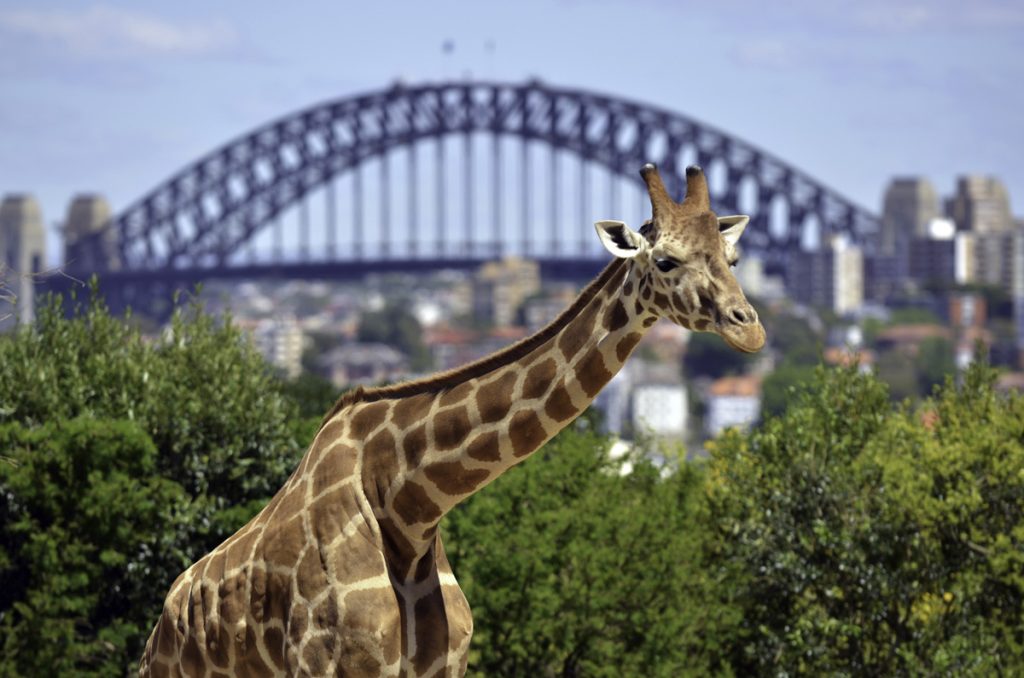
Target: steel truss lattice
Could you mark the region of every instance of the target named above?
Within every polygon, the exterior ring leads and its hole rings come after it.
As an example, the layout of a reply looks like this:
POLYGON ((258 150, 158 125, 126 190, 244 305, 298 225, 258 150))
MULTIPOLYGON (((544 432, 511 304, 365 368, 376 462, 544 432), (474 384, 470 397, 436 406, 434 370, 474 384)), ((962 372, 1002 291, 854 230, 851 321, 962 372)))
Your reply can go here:
POLYGON ((558 88, 534 81, 521 84, 458 82, 416 86, 396 85, 388 89, 322 103, 272 122, 220 147, 174 175, 113 219, 123 268, 133 271, 227 264, 229 257, 281 212, 333 178, 367 160, 426 139, 478 132, 521 137, 574 153, 617 174, 638 181, 637 169, 646 161, 658 163, 669 190, 678 195, 685 184, 682 163, 684 157, 725 172, 725 192, 713 193, 713 204, 720 213, 739 212, 739 188, 744 185, 757 197, 752 223, 744 238, 744 246, 777 265, 800 245, 805 220, 816 217, 823 235, 845 233, 857 241, 877 230, 877 217, 781 160, 723 132, 682 115, 656 107, 587 91, 558 88), (785 228, 768 228, 771 205, 782 199, 788 216, 785 228))

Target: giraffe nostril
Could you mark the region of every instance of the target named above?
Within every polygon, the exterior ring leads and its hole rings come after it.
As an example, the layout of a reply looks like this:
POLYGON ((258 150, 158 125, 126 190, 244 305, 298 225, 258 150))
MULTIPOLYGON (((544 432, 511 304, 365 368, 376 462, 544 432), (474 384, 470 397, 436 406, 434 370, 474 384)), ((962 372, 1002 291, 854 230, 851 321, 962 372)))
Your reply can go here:
POLYGON ((752 313, 749 312, 742 308, 737 307, 732 309, 731 309, 727 315, 728 319, 733 323, 738 324, 746 324, 752 321, 752 313))

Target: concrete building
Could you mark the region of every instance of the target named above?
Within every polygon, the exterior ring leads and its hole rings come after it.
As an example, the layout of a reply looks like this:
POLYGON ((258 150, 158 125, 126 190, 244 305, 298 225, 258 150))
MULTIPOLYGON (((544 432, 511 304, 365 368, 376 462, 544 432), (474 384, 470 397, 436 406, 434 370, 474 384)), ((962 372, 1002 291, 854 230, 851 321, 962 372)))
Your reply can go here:
POLYGON ((541 290, 539 264, 535 261, 512 258, 508 258, 500 261, 489 262, 480 267, 473 280, 473 313, 478 320, 500 326, 515 324, 517 312, 526 299, 541 290))
POLYGON ((628 437, 639 432, 679 439, 687 434, 689 424, 687 392, 679 370, 660 362, 653 362, 634 356, 626 364, 597 395, 593 405, 603 413, 605 431, 628 437))
POLYGON ((909 178, 896 178, 891 181, 884 194, 878 255, 899 255, 905 253, 912 239, 925 237, 927 224, 932 220, 940 216, 940 208, 939 197, 931 183, 926 178, 913 177, 909 178))
POLYGON ((686 435, 688 422, 688 401, 686 388, 681 383, 669 384, 646 383, 637 385, 632 389, 631 400, 633 430, 646 430, 658 436, 681 438, 686 435))
POLYGON ((35 287, 34 277, 43 271, 46 259, 45 242, 45 231, 40 209, 35 199, 27 195, 13 194, 5 197, 0 205, 0 278, 3 284, 3 296, 8 299, 0 298, 0 329, 6 329, 18 323, 28 324, 34 321, 35 287))
POLYGON ((304 331, 294 316, 284 316, 277 318, 253 321, 239 324, 250 333, 255 346, 268 362, 280 369, 287 378, 296 378, 302 371, 301 359, 304 346, 304 331))
POLYGON ((911 240, 907 255, 908 277, 922 285, 936 285, 963 284, 974 280, 976 268, 975 251, 975 235, 968 232, 957 232, 953 220, 936 218, 930 221, 923 237, 916 237, 911 240))
POLYGON ((779 275, 770 275, 766 273, 763 260, 756 256, 743 256, 735 268, 734 273, 743 290, 747 296, 763 301, 773 301, 785 298, 785 283, 779 275))
POLYGON ((117 248, 117 233, 105 227, 111 216, 110 206, 102 196, 93 194, 82 194, 74 197, 69 206, 63 229, 64 237, 64 265, 68 270, 86 273, 105 270, 117 270, 120 266, 120 260, 117 248))
POLYGON ((973 232, 979 235, 1010 232, 1013 227, 1013 219, 1011 214, 1008 194, 1004 185, 994 177, 972 175, 958 178, 955 194, 946 203, 947 216, 953 219, 959 229, 973 232))
POLYGON ((357 343, 353 342, 331 350, 320 359, 320 368, 322 375, 340 389, 359 384, 370 385, 396 381, 409 375, 408 359, 400 352, 386 344, 378 343, 357 343))
POLYGON ((629 367, 633 361, 628 361, 623 369, 619 370, 599 393, 593 402, 592 406, 602 413, 604 430, 617 436, 627 434, 629 426, 630 396, 633 386, 633 380, 629 367))
POLYGON ((841 315, 853 312, 864 303, 864 257, 860 248, 853 245, 843 236, 835 236, 821 250, 810 252, 799 252, 793 257, 791 267, 787 274, 787 285, 793 297, 799 302, 813 306, 828 308, 841 315))
POLYGON ((1009 231, 972 234, 975 240, 974 249, 974 274, 971 281, 1000 288, 1012 295, 1015 261, 1014 263, 1015 240, 1020 238, 1018 234, 1011 230, 1009 231))
POLYGON ((876 302, 883 303, 900 290, 905 282, 903 271, 906 267, 905 257, 901 258, 894 254, 890 255, 873 254, 864 257, 864 295, 866 299, 876 302))
POLYGON ((717 380, 711 384, 707 396, 707 409, 704 423, 705 433, 710 437, 716 436, 725 429, 733 426, 747 428, 759 419, 761 403, 761 379, 756 376, 731 376, 717 380))
POLYGON ((1024 219, 1016 221, 1015 233, 1011 243, 1012 248, 1011 257, 1012 265, 1011 269, 1012 273, 1011 296, 1013 303, 1014 320, 1016 333, 1017 360, 1019 367, 1024 367, 1024 219))

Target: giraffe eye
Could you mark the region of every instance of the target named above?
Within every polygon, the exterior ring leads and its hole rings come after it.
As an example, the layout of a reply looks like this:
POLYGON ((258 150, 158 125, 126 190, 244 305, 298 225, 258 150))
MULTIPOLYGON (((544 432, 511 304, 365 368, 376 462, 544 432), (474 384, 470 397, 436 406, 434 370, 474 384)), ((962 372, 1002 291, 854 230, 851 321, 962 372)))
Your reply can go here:
POLYGON ((655 265, 661 272, 665 273, 671 271, 679 266, 679 262, 670 258, 660 258, 655 261, 655 265))

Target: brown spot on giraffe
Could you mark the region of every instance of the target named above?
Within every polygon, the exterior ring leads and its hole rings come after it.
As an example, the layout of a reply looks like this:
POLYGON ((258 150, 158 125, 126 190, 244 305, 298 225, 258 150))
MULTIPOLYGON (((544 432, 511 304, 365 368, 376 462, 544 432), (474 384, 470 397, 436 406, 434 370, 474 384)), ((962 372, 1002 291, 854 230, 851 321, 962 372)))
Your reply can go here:
POLYGON ((421 424, 405 434, 402 438, 402 450, 405 454, 405 463, 410 468, 415 468, 420 465, 420 461, 427 450, 427 424, 421 424))
POLYGON ((466 469, 461 462, 456 461, 450 462, 438 462, 426 467, 425 472, 426 477, 433 482, 441 492, 452 495, 462 495, 469 494, 488 478, 489 472, 485 469, 466 469))
POLYGON ((325 418, 316 439, 286 484, 249 524, 174 581, 140 664, 140 676, 333 672, 345 676, 462 675, 466 670, 473 619, 441 546, 438 522, 457 502, 525 458, 583 409, 620 367, 647 328, 662 316, 693 328, 672 301, 700 290, 703 304, 720 322, 707 326, 738 351, 757 351, 764 342, 763 330, 727 266, 736 257, 735 242, 746 223, 745 217, 718 217, 711 212, 703 172, 687 171, 687 197, 682 204, 671 201, 653 167, 642 171, 652 203, 653 219, 638 235, 620 222, 598 222, 599 235, 616 258, 555 321, 535 334, 484 359, 439 375, 394 386, 355 389, 343 395, 325 418), (706 266, 661 270, 653 264, 655 256, 706 262, 706 266), (558 375, 558 366, 571 366, 568 378, 558 375), (641 321, 634 332, 630 319, 641 321))
POLYGON ((499 438, 497 432, 492 432, 481 434, 472 439, 467 447, 467 456, 477 461, 486 462, 496 462, 500 460, 499 438))
POLYGON ((441 395, 439 405, 442 408, 459 403, 466 399, 471 394, 474 389, 474 385, 468 381, 457 385, 445 391, 441 395))
POLYGON ((595 303, 584 309, 577 323, 573 323, 558 339, 558 347, 564 357, 569 359, 576 355, 592 336, 600 305, 595 303))
POLYGON ((514 455, 518 457, 524 457, 538 448, 546 438, 546 432, 536 412, 531 409, 525 409, 517 412, 512 418, 510 425, 510 437, 514 455))
POLYGON ((623 337, 616 346, 615 350, 617 359, 621 362, 624 362, 632 351, 642 338, 641 332, 633 332, 623 337))
POLYGON ((354 476, 359 454, 356 449, 350 446, 342 444, 333 447, 324 453, 317 467, 317 473, 312 476, 311 491, 313 496, 317 497, 334 485, 354 476))
POLYGON ((434 420, 434 447, 438 450, 451 450, 461 445, 472 430, 472 426, 467 408, 463 405, 438 413, 434 420))
POLYGON ((533 399, 542 397, 547 391, 555 377, 557 370, 557 364, 553 358, 547 358, 531 367, 527 373, 523 387, 522 396, 525 399, 533 399))
POLYGON ((387 401, 378 401, 369 404, 357 409, 351 420, 351 435, 354 440, 365 440, 370 433, 385 421, 389 405, 387 401))
POLYGON ((388 492, 390 483, 397 473, 399 466, 397 455, 397 448, 394 436, 389 430, 383 429, 366 442, 363 454, 362 475, 362 485, 367 498, 373 506, 383 506, 388 492))
POLYGON ((431 523, 441 517, 441 509, 433 501, 422 486, 414 482, 407 482, 396 494, 393 501, 393 508, 397 515, 408 525, 431 523))
POLYGON ((406 430, 425 420, 429 413, 435 397, 433 393, 424 393, 396 401, 391 420, 399 429, 406 430))
POLYGON ((604 358, 600 351, 594 349, 580 361, 576 368, 576 377, 587 396, 593 398, 613 376, 606 366, 604 358))
POLYGON ((577 415, 579 411, 573 404, 571 396, 566 388, 563 384, 559 384, 552 392, 545 406, 545 414, 555 421, 560 423, 565 422, 577 415))
POLYGON ((624 327, 629 321, 629 315, 622 301, 618 299, 605 314, 604 326, 612 333, 624 327))
POLYGON ((426 675, 426 671, 434 662, 439 655, 438 648, 448 648, 448 626, 442 590, 438 587, 418 600, 414 607, 416 638, 416 652, 412 659, 414 670, 420 675, 426 675), (442 624, 437 622, 443 620, 442 624))
POLYGON ((514 387, 517 380, 517 373, 509 371, 504 373, 496 379, 491 380, 481 385, 477 392, 476 401, 481 420, 483 424, 498 422, 506 416, 511 408, 514 387))

